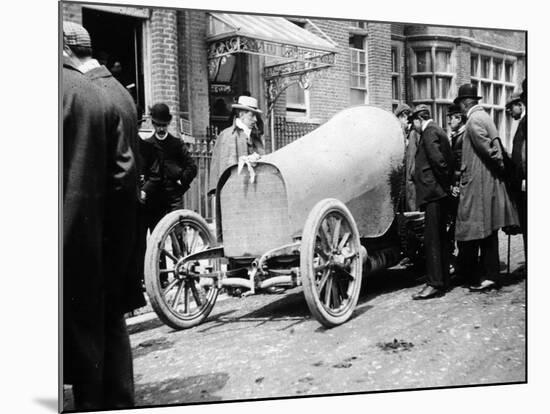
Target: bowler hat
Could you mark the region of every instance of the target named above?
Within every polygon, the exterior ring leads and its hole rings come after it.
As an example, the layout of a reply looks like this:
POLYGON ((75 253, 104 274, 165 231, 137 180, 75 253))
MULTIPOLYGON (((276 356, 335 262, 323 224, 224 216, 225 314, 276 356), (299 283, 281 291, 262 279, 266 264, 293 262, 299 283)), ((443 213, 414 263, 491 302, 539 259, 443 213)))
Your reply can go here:
POLYGON ((428 114, 431 114, 431 110, 429 106, 425 104, 418 104, 414 109, 414 110, 409 118, 409 120, 411 120, 419 117, 417 116, 422 112, 428 112, 428 114))
POLYGON ((513 104, 518 103, 522 101, 520 92, 514 92, 506 104, 506 108, 509 109, 513 104))
POLYGON ((448 107, 447 111, 447 115, 449 116, 457 114, 459 114, 463 115, 463 113, 461 107, 457 104, 452 104, 448 107))
POLYGON ((243 96, 240 96, 237 103, 232 105, 232 108, 237 109, 242 109, 250 111, 257 113, 262 113, 262 111, 258 109, 258 103, 257 99, 249 96, 243 96))
POLYGON ((454 103, 457 104, 463 99, 468 98, 470 98, 475 100, 479 100, 483 97, 477 95, 477 87, 471 84, 464 84, 459 87, 459 88, 457 97, 454 99, 454 103))
POLYGON ((169 108, 166 104, 162 103, 157 103, 150 109, 151 119, 152 117, 152 122, 158 124, 165 125, 169 124, 172 118, 169 108))
POLYGON ((91 48, 91 42, 90 35, 84 27, 79 24, 72 22, 67 21, 63 21, 63 38, 65 45, 69 46, 74 46, 87 47, 91 48))
POLYGON ((398 117, 404 112, 411 112, 411 110, 410 106, 405 103, 400 103, 395 110, 394 113, 395 116, 398 117))

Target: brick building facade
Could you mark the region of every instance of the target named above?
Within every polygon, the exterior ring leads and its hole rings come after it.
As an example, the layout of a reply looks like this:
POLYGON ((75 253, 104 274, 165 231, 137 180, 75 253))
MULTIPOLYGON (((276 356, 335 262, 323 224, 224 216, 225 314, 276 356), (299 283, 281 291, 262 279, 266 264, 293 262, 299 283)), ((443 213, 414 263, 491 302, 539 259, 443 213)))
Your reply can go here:
MULTIPOLYGON (((335 52, 330 67, 313 72, 307 90, 294 83, 283 90, 273 105, 273 117, 281 117, 298 124, 322 124, 342 109, 354 104, 366 103, 390 110, 400 102, 412 104, 425 103, 431 105, 436 121, 444 126, 446 110, 461 84, 469 82, 477 83, 484 105, 493 117, 506 143, 514 126, 503 108, 512 91, 517 90, 526 73, 526 40, 523 32, 355 21, 299 18, 288 18, 299 28, 332 45, 335 52)), ((222 87, 212 80, 209 33, 212 13, 197 10, 123 7, 61 2, 62 18, 83 24, 90 31, 96 53, 103 47, 112 56, 118 54, 126 71, 126 81, 143 113, 147 114, 147 107, 158 101, 165 101, 176 116, 172 127, 174 133, 183 134, 188 138, 205 136, 208 126, 224 118, 214 116, 214 103, 226 104, 247 89, 259 99, 261 107, 267 115, 269 96, 264 69, 271 61, 262 56, 233 53, 230 62, 234 65, 228 79, 240 78, 239 83, 222 87), (128 36, 118 35, 112 27, 131 32, 128 36), (101 26, 104 19, 120 24, 101 26)), ((274 131, 266 124, 265 135, 268 148, 272 148, 271 137, 274 131)))

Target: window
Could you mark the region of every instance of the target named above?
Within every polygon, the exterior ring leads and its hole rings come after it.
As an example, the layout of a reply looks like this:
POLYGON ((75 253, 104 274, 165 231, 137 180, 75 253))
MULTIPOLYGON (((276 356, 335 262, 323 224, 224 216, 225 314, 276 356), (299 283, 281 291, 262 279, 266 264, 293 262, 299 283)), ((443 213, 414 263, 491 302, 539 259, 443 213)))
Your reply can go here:
POLYGON ((411 73, 412 81, 413 103, 416 105, 422 103, 429 104, 432 108, 432 114, 433 118, 440 126, 445 127, 447 123, 446 117, 447 107, 452 103, 453 93, 454 61, 453 50, 450 48, 432 46, 429 48, 423 48, 413 49, 411 67, 416 70, 411 73))
POLYGON ((392 47, 391 51, 392 69, 391 68, 392 74, 392 105, 396 107, 401 99, 400 81, 399 64, 399 49, 396 47, 392 47))
POLYGON ((504 137, 503 142, 507 144, 510 140, 510 135, 512 127, 512 121, 509 115, 505 113, 505 104, 510 98, 516 87, 515 82, 515 60, 505 56, 499 56, 494 53, 487 52, 487 56, 480 53, 473 53, 471 56, 471 83, 476 86, 479 94, 482 98, 480 103, 492 117, 496 125, 499 136, 504 137))
POLYGON ((350 49, 350 62, 351 60, 350 69, 350 101, 352 105, 362 104, 366 103, 367 93, 367 65, 365 45, 366 45, 366 37, 354 35, 350 37, 349 43, 350 49))
POLYGON ((307 115, 306 92, 298 83, 294 83, 286 89, 286 115, 292 117, 302 117, 307 115))

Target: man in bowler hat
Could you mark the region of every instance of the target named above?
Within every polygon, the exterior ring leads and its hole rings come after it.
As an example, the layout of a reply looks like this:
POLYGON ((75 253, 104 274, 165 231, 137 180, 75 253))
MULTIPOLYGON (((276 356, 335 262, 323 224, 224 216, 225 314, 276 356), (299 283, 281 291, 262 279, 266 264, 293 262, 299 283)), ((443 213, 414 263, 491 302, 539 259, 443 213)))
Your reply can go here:
POLYGON ((450 253, 448 236, 446 230, 448 212, 449 195, 451 187, 452 167, 452 154, 448 138, 444 130, 431 119, 430 108, 426 105, 422 104, 417 106, 411 116, 414 126, 420 134, 415 160, 415 167, 414 180, 416 187, 416 196, 417 206, 425 212, 425 224, 424 239, 426 262, 426 285, 417 293, 413 295, 413 300, 422 300, 444 295, 449 286, 449 257, 450 253))
POLYGON ((518 225, 517 213, 508 195, 504 180, 504 163, 502 149, 498 142, 498 132, 491 118, 478 102, 481 98, 477 93, 477 88, 469 83, 459 87, 458 95, 454 101, 467 116, 463 141, 459 200, 456 223, 456 240, 462 243, 464 275, 469 278, 471 291, 482 291, 497 287, 500 267, 498 244, 498 230, 504 227, 518 225))
POLYGON ((172 211, 183 208, 183 195, 188 189, 197 172, 197 168, 183 140, 172 135, 168 130, 172 117, 168 106, 163 103, 156 103, 150 110, 151 120, 155 131, 152 137, 142 140, 141 147, 143 184, 140 194, 140 199, 145 206, 146 214, 146 227, 152 231, 161 218, 172 211))

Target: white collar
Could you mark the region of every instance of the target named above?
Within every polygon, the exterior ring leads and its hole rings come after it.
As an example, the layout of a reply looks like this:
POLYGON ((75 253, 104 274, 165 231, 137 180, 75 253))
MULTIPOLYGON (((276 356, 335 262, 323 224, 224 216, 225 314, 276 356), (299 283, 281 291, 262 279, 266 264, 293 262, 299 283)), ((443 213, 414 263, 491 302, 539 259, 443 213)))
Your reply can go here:
POLYGON ((101 66, 97 60, 95 59, 90 59, 78 67, 78 70, 82 72, 83 73, 85 73, 93 69, 101 66))
POLYGON ((425 121, 422 126, 422 130, 423 132, 431 121, 432 123, 432 119, 429 119, 425 121))
POLYGON ((250 138, 251 130, 251 128, 249 128, 239 119, 241 118, 236 118, 235 125, 236 123, 236 126, 243 130, 247 137, 248 138, 250 138))
POLYGON ((155 138, 160 141, 162 141, 166 139, 168 135, 168 131, 167 131, 164 137, 160 138, 156 131, 154 134, 155 138))

